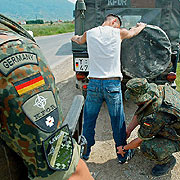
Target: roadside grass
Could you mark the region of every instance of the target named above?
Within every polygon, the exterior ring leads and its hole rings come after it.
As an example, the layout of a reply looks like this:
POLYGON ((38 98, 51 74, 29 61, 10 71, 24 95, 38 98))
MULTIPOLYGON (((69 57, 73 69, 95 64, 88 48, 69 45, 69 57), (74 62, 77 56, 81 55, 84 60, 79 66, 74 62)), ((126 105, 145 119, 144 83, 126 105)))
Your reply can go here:
POLYGON ((180 93, 180 63, 178 63, 177 68, 177 73, 176 71, 177 79, 176 78, 177 91, 179 91, 180 93))
POLYGON ((24 28, 29 31, 33 31, 34 37, 41 36, 45 36, 59 34, 63 33, 74 32, 74 24, 70 22, 66 23, 48 24, 29 24, 23 25, 24 28))

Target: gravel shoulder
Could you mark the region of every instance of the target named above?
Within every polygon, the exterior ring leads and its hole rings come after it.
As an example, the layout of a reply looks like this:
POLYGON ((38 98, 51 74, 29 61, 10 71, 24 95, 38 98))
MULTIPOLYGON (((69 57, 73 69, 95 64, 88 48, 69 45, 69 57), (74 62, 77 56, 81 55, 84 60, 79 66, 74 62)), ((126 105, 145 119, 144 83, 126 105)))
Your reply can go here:
MULTIPOLYGON (((120 165, 117 160, 115 150, 111 127, 110 120, 105 102, 102 107, 99 115, 97 120, 96 129, 96 136, 95 134, 96 144, 92 148, 92 152, 87 164, 91 172, 94 172, 96 176, 96 180, 150 180, 148 179, 157 180, 180 180, 180 153, 176 153, 174 154, 176 158, 177 163, 173 170, 168 174, 162 177, 152 177, 150 173, 151 169, 154 165, 154 163, 143 156, 139 149, 137 149, 134 156, 130 162, 126 164, 120 165)), ((54 75, 56 79, 56 83, 60 91, 60 96, 62 108, 64 116, 66 116, 75 95, 81 94, 80 90, 75 88, 75 74, 72 69, 72 58, 70 57, 64 62, 52 69, 54 75)), ((124 102, 124 107, 126 118, 126 124, 128 125, 132 117, 136 107, 132 102, 124 102)), ((137 135, 138 126, 131 135, 131 137, 127 140, 130 141, 136 137, 137 135)))

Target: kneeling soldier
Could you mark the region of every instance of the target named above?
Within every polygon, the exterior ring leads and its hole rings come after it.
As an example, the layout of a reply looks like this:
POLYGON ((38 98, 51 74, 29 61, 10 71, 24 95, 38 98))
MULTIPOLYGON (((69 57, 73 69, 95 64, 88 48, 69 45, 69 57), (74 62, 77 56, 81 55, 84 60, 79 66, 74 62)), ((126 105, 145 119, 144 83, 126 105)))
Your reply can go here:
POLYGON ((157 85, 153 83, 148 83, 145 78, 135 78, 128 81, 126 85, 127 87, 125 94, 126 99, 131 98, 138 107, 132 120, 126 130, 128 138, 137 125, 141 125, 138 131, 138 137, 126 145, 117 147, 119 154, 123 155, 126 150, 136 148, 140 146, 142 153, 146 156, 153 160, 157 163, 152 170, 152 176, 159 176, 163 175, 167 173, 174 167, 176 163, 176 159, 172 154, 176 152, 180 151, 180 94, 172 88, 171 88, 169 84, 161 85, 157 85))

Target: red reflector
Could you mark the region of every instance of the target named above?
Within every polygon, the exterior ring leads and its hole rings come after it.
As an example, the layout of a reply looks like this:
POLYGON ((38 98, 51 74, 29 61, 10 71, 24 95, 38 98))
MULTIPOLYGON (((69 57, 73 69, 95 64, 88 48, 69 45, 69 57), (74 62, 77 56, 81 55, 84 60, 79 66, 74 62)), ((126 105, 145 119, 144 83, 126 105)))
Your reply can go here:
POLYGON ((87 85, 83 85, 83 87, 82 85, 83 89, 87 89, 87 85))
POLYGON ((80 73, 77 74, 76 75, 77 80, 82 80, 86 78, 85 74, 81 74, 83 73, 79 74, 80 73))
POLYGON ((171 72, 167 75, 167 79, 169 82, 173 82, 176 78, 176 73, 172 72, 171 72))

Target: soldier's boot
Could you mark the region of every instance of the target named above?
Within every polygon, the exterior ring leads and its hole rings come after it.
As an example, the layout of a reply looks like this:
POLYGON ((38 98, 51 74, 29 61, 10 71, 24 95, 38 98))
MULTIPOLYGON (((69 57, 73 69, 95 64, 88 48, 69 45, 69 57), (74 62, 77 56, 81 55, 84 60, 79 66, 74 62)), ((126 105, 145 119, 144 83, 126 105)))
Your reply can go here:
POLYGON ((161 176, 166 174, 171 170, 172 170, 176 163, 176 160, 174 156, 171 156, 170 160, 166 163, 162 164, 158 164, 153 167, 152 171, 152 175, 155 176, 161 176))

